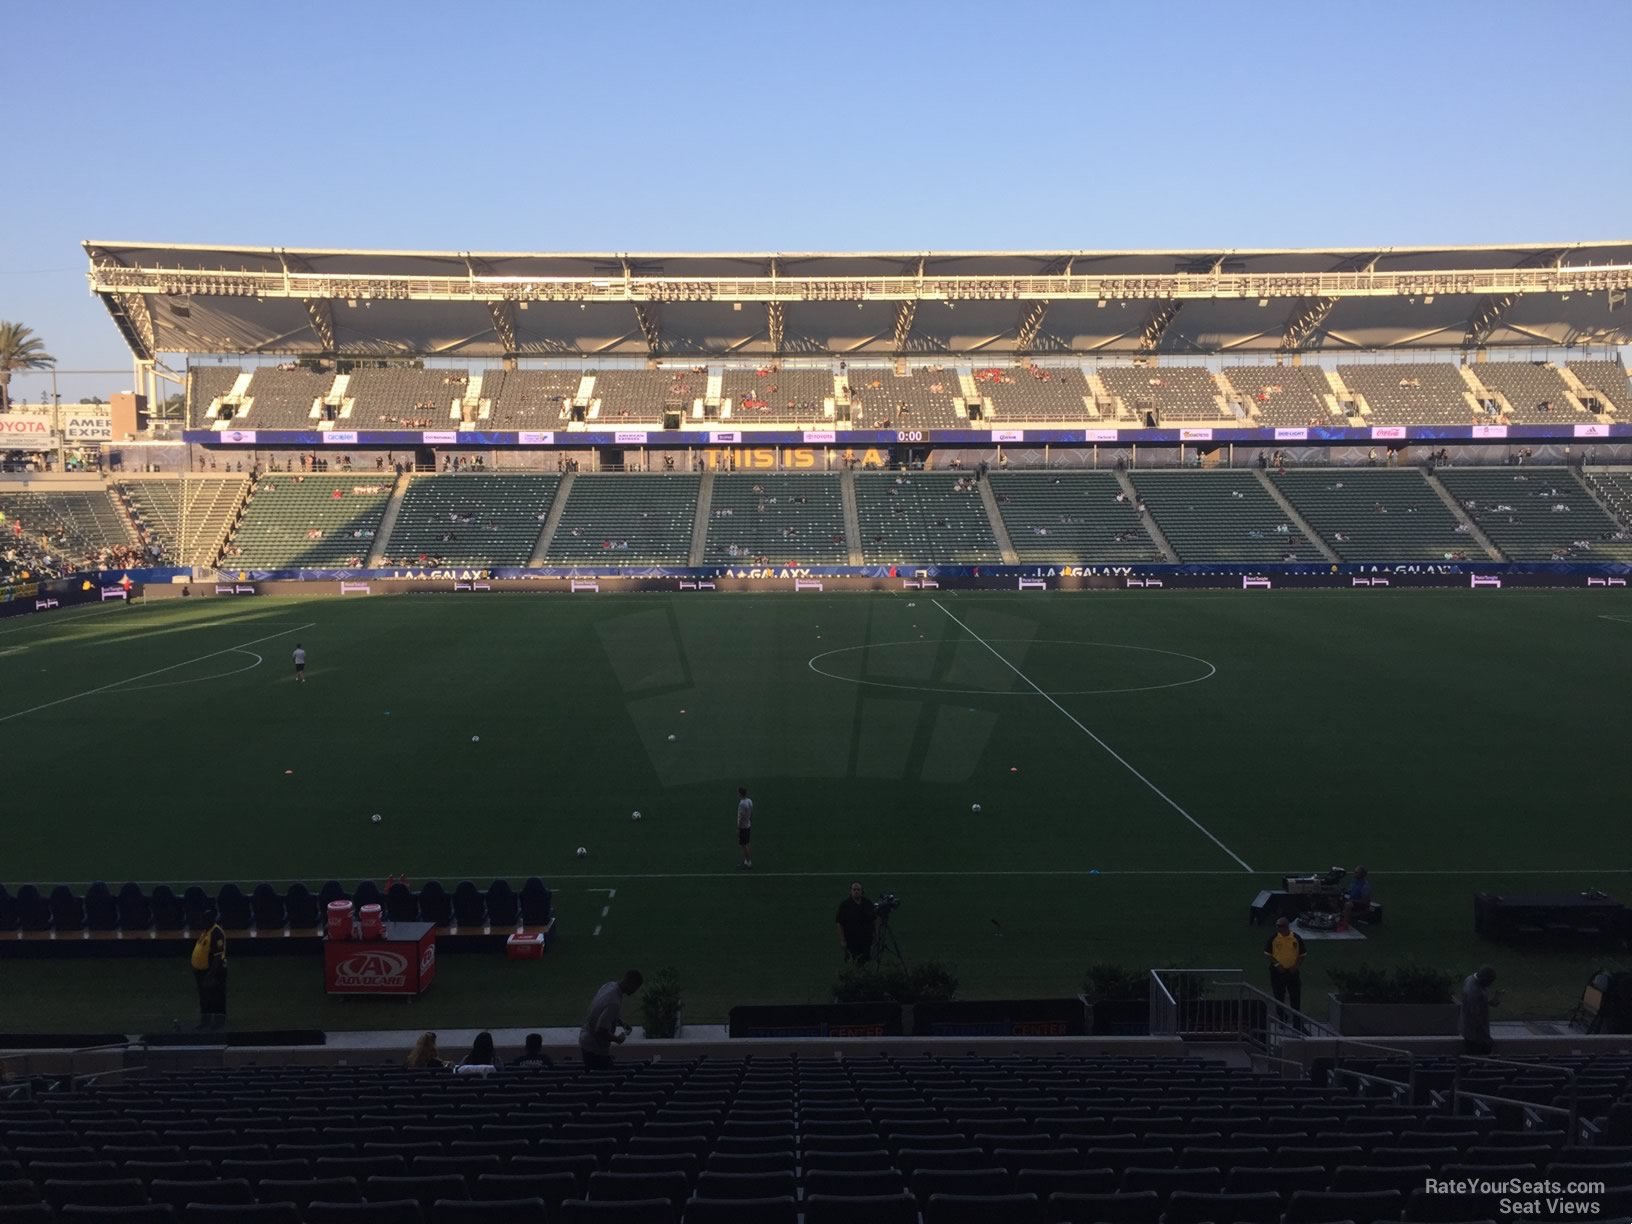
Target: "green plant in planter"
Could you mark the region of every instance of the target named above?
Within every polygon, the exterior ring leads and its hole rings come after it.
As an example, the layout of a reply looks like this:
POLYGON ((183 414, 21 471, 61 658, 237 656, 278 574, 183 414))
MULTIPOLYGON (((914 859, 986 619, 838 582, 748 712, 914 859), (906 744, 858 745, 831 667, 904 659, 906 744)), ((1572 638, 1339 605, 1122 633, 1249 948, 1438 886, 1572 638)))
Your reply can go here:
POLYGON ((1337 968, 1329 969, 1328 976, 1333 991, 1343 1003, 1356 1004, 1443 1004, 1451 1002, 1456 979, 1452 973, 1415 965, 1398 966, 1391 971, 1362 963, 1353 969, 1337 968))
POLYGON ((659 970, 646 979, 641 994, 641 1005, 644 1036, 649 1039, 675 1038, 679 1028, 682 1004, 680 982, 677 970, 671 967, 659 970))
POLYGON ((1084 976, 1082 993, 1090 1001, 1131 1001, 1146 999, 1148 992, 1148 974, 1142 970, 1136 970, 1109 963, 1100 963, 1089 966, 1084 976))
POLYGON ((860 1003, 889 1002, 902 1004, 948 1001, 956 995, 958 980, 952 968, 939 961, 924 961, 910 967, 897 963, 865 965, 848 964, 835 981, 831 997, 838 1003, 860 1003))

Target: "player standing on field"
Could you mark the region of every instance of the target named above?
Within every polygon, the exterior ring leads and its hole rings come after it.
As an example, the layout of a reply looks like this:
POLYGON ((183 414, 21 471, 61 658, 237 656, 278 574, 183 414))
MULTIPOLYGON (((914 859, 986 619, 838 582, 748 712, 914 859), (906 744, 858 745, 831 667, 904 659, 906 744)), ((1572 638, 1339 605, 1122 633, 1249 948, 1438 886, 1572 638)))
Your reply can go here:
POLYGON ((739 801, 737 807, 737 823, 738 839, 742 854, 742 869, 751 869, 753 865, 751 854, 751 831, 753 811, 753 801, 749 798, 747 788, 738 786, 739 801))
POLYGON ((293 660, 295 676, 298 682, 304 683, 304 673, 306 662, 306 653, 302 645, 297 643, 293 652, 293 660))

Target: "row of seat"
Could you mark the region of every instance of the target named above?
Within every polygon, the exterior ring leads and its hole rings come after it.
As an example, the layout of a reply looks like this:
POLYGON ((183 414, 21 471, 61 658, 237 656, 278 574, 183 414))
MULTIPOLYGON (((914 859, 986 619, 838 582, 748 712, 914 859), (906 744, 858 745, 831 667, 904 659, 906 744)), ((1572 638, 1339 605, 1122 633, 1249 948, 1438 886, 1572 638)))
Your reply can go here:
POLYGON ((316 894, 298 882, 281 891, 266 883, 257 884, 247 896, 237 884, 224 884, 212 895, 196 884, 178 893, 162 884, 148 892, 135 883, 127 883, 115 894, 106 883, 94 882, 82 896, 63 884, 45 894, 33 884, 21 886, 15 896, 0 885, 0 931, 49 932, 195 932, 218 920, 228 930, 280 931, 314 929, 332 901, 348 899, 357 907, 379 903, 390 921, 427 921, 440 927, 543 926, 554 916, 551 892, 538 877, 530 877, 518 892, 505 880, 494 880, 483 892, 471 880, 458 883, 450 895, 439 881, 428 881, 416 892, 400 881, 383 890, 368 880, 350 891, 335 880, 325 883, 316 894))

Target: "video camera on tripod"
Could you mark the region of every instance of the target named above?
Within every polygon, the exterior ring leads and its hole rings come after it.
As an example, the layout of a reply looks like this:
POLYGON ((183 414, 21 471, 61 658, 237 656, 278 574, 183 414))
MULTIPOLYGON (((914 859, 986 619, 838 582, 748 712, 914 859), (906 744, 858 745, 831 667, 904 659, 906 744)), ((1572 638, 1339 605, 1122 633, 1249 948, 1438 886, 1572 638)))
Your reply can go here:
POLYGON ((900 900, 896 894, 887 892, 880 895, 874 902, 874 910, 876 921, 872 958, 876 963, 888 955, 898 962, 903 962, 902 953, 890 927, 890 917, 900 906, 900 900))

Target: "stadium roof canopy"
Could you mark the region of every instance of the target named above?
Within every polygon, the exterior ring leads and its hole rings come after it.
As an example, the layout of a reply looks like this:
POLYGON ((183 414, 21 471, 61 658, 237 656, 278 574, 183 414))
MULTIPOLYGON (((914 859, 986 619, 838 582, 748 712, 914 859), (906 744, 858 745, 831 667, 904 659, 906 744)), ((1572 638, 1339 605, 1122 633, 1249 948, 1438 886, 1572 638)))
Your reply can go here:
POLYGON ((874 356, 994 358, 1015 353, 1095 356, 1252 354, 1627 344, 1632 316, 1623 308, 1632 280, 1632 241, 1500 246, 1306 250, 640 254, 369 251, 89 242, 89 279, 139 360, 163 354, 505 359, 504 358, 874 356))

